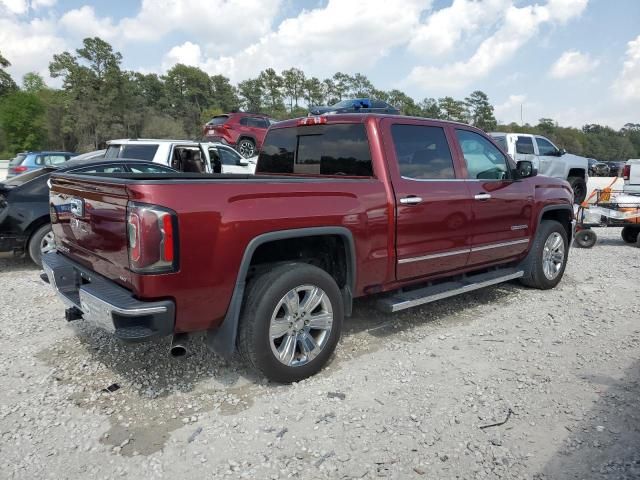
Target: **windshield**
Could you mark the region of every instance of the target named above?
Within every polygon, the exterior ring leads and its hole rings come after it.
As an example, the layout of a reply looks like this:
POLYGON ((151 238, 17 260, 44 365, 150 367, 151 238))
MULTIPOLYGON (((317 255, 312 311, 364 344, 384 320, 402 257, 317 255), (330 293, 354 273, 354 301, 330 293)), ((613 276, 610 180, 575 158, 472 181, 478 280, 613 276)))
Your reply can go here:
POLYGON ((25 158, 26 158, 26 154, 19 154, 11 160, 9 164, 11 166, 15 166, 20 165, 25 158))
POLYGON ((354 104, 354 100, 352 99, 348 99, 350 100, 343 100, 332 106, 338 108, 343 108, 352 106, 354 104))

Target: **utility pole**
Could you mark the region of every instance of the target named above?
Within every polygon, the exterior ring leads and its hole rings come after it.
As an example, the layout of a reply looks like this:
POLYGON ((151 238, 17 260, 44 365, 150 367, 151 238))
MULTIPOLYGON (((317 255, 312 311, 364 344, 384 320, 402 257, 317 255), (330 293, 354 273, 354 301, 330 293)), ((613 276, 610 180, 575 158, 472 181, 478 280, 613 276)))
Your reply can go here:
POLYGON ((523 119, 523 104, 521 104, 521 126, 525 125, 524 124, 523 119))

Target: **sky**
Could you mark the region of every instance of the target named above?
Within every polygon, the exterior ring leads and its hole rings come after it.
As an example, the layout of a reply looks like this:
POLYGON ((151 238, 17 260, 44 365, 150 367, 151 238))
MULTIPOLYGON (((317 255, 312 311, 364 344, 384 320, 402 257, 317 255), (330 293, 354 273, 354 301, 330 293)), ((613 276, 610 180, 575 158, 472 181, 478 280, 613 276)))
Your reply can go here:
POLYGON ((294 66, 322 79, 339 72, 365 74, 379 90, 400 89, 419 101, 426 97, 464 97, 474 90, 484 90, 494 105, 499 122, 522 121, 535 124, 542 117, 555 119, 560 125, 580 127, 588 123, 599 123, 618 128, 629 122, 640 123, 640 0, 115 0, 90 2, 81 0, 0 0, 0 52, 13 64, 8 70, 18 82, 27 71, 40 72, 50 86, 59 86, 59 80, 48 78, 48 66, 53 54, 80 48, 83 37, 100 36, 123 54, 123 68, 162 74, 177 62, 198 66, 211 74, 223 74, 235 82, 255 76, 269 66, 279 71, 294 66))

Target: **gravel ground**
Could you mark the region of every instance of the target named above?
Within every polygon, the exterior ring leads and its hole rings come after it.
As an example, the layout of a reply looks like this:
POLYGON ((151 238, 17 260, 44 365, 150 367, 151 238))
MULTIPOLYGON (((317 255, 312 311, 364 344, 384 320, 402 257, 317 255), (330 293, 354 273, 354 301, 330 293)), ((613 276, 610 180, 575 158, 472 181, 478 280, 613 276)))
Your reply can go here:
POLYGON ((221 360, 207 352, 200 337, 193 338, 190 355, 182 361, 168 358, 168 339, 149 344, 123 345, 83 322, 65 323, 62 305, 39 279, 37 269, 24 260, 0 259, 2 290, 0 298, 0 478, 256 478, 427 478, 640 479, 640 249, 622 244, 618 229, 599 229, 600 242, 591 250, 573 249, 563 282, 554 290, 544 292, 507 284, 394 315, 375 312, 372 300, 359 301, 332 363, 317 376, 292 386, 270 385, 238 364, 221 360))

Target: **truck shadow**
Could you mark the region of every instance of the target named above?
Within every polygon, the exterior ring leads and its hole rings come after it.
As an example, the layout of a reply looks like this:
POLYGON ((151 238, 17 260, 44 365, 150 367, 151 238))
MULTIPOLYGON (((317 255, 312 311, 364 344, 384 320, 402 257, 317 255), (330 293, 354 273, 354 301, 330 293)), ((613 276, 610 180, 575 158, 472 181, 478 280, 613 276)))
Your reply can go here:
POLYGON ((624 374, 623 378, 619 379, 604 376, 588 375, 582 378, 601 388, 599 392, 600 399, 596 401, 593 407, 585 416, 583 421, 571 427, 563 446, 534 478, 551 480, 562 479, 640 479, 640 389, 640 361, 636 361, 624 374))
MULTIPOLYGON (((173 432, 183 426, 201 424, 204 414, 212 413, 224 416, 234 415, 252 406, 255 401, 266 393, 289 388, 285 385, 271 384, 250 370, 238 359, 225 360, 207 350, 203 334, 191 337, 189 355, 177 360, 169 356, 170 342, 167 338, 140 344, 123 344, 111 335, 90 325, 78 321, 71 324, 75 333, 38 354, 38 358, 53 367, 52 381, 63 391, 70 403, 87 410, 107 416, 112 426, 100 441, 122 455, 147 455, 162 449, 173 432)), ((466 295, 463 299, 453 298, 392 315, 375 310, 375 298, 355 302, 354 317, 347 319, 343 338, 328 368, 318 375, 326 376, 347 365, 351 357, 364 355, 378 349, 386 337, 397 335, 402 342, 400 333, 425 324, 432 324, 435 330, 450 327, 452 323, 473 321, 475 307, 507 300, 518 287, 506 284, 466 295)))
POLYGON ((18 257, 7 256, 3 257, 0 257, 0 274, 5 273, 11 273, 19 271, 23 271, 27 270, 32 271, 35 273, 42 269, 36 265, 26 256, 18 257))

